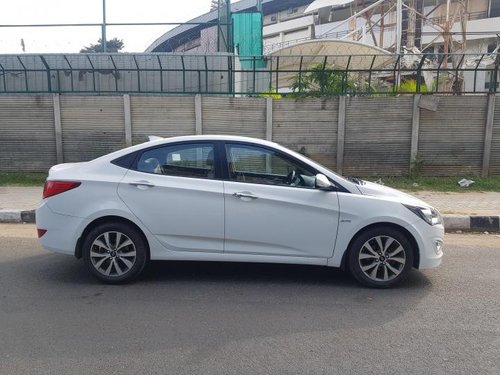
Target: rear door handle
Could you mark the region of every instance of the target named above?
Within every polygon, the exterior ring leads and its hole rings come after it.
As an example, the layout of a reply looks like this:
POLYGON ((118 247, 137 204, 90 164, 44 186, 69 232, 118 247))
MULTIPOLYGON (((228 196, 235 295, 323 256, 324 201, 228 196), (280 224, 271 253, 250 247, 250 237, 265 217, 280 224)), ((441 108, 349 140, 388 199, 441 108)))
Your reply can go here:
POLYGON ((252 199, 257 199, 259 198, 251 193, 243 192, 236 192, 232 194, 234 195, 233 196, 237 198, 248 198, 254 200, 252 199))
POLYGON ((140 181, 131 182, 128 184, 136 187, 139 188, 151 188, 156 186, 148 181, 142 180, 140 181))

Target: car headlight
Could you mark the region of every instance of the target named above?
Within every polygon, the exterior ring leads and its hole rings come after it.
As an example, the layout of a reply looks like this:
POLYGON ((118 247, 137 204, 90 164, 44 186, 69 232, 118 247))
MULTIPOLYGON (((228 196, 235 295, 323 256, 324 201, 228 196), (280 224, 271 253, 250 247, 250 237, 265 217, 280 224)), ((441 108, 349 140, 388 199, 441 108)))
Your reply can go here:
POLYGON ((437 225, 442 223, 442 218, 440 214, 436 209, 429 207, 422 207, 407 205, 403 205, 407 208, 425 221, 430 225, 437 225))

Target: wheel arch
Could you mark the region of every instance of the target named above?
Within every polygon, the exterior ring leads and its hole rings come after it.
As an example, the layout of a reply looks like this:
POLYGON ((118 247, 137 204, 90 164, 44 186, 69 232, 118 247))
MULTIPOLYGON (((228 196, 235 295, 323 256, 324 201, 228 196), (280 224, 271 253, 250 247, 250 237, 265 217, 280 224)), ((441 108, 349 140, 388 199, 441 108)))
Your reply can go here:
POLYGON ((414 236, 405 228, 397 224, 389 222, 381 222, 372 224, 366 226, 357 231, 356 233, 351 239, 342 257, 341 264, 341 269, 345 271, 348 269, 347 265, 348 263, 350 251, 352 244, 364 231, 376 228, 385 228, 389 227, 399 231, 403 233, 408 239, 410 241, 413 252, 413 267, 418 269, 420 262, 420 252, 418 244, 414 236))
POLYGON ((145 242, 147 250, 147 259, 150 260, 150 245, 148 240, 142 229, 136 224, 130 220, 120 216, 112 215, 107 215, 95 219, 86 226, 81 235, 78 239, 75 247, 75 251, 74 256, 78 259, 82 258, 82 245, 87 234, 92 230, 98 226, 107 223, 123 223, 131 226, 138 231, 141 236, 145 242))

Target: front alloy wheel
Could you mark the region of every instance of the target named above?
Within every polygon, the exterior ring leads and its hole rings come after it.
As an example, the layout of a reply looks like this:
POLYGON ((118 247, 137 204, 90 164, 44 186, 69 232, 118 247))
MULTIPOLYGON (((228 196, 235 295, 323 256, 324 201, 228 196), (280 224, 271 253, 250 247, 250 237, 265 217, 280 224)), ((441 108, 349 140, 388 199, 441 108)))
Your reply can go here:
POLYGON ((413 263, 413 250, 409 241, 400 231, 392 228, 374 228, 363 233, 355 240, 351 247, 349 257, 349 264, 351 272, 357 280, 366 285, 372 287, 386 288, 402 281, 408 275, 413 263))
POLYGON ((99 226, 90 231, 84 240, 83 249, 83 254, 86 265, 92 273, 101 280, 110 283, 118 283, 130 281, 139 275, 146 263, 147 259, 147 254, 145 241, 135 228, 125 224, 117 224, 107 223, 99 226))

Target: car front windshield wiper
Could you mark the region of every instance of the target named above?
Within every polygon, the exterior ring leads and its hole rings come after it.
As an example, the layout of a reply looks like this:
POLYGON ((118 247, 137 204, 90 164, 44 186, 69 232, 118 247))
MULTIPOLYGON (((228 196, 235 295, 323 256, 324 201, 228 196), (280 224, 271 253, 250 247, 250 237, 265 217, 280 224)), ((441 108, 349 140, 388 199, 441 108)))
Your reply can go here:
POLYGON ((365 185, 365 181, 359 178, 353 177, 347 177, 348 180, 358 185, 365 185))

